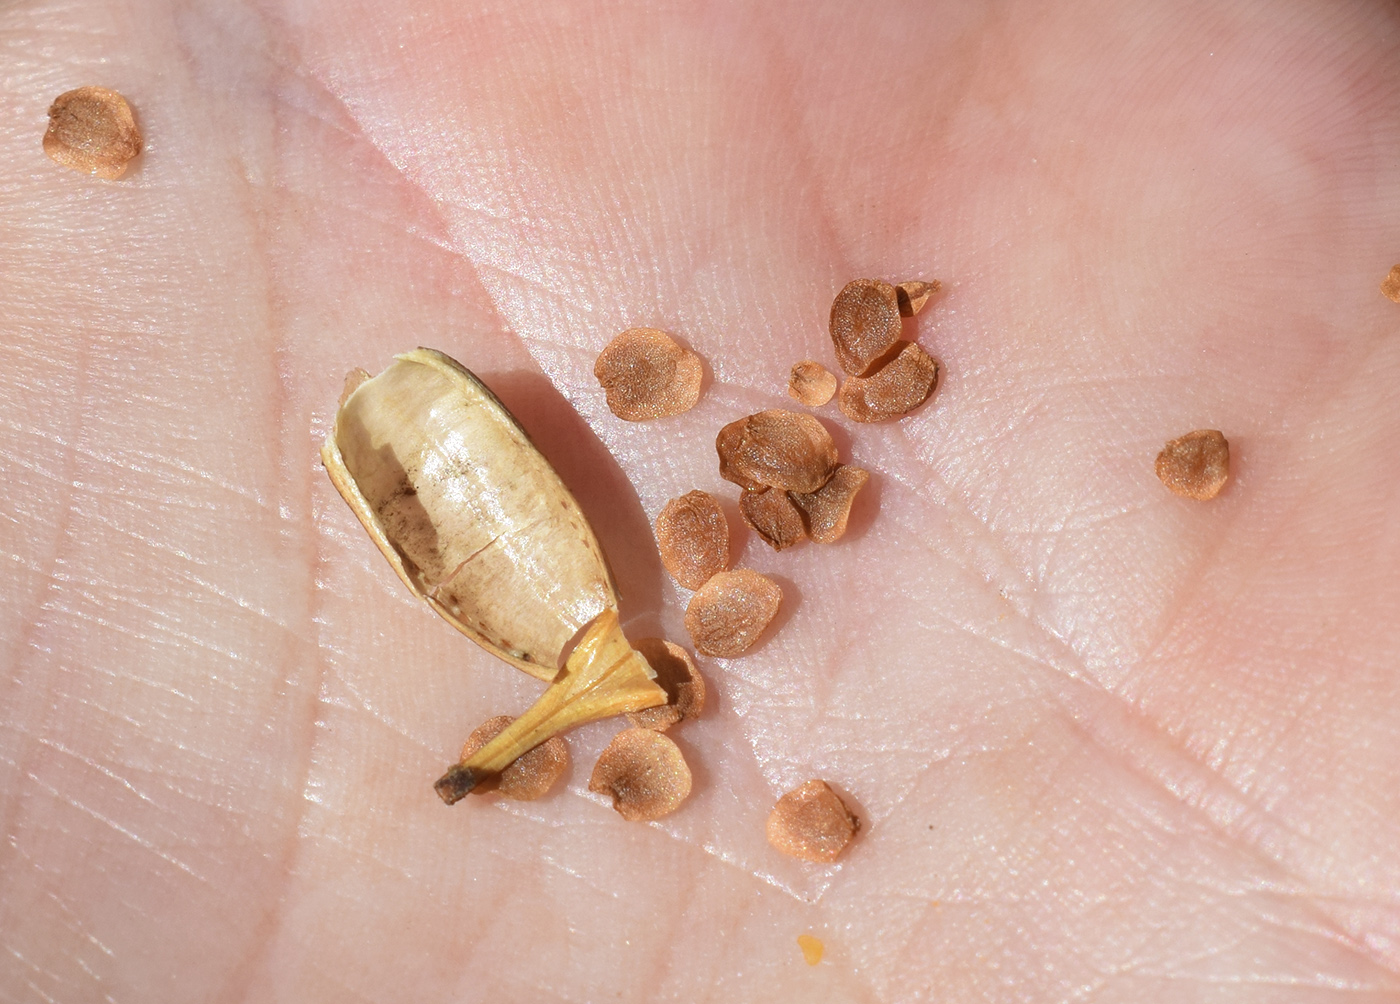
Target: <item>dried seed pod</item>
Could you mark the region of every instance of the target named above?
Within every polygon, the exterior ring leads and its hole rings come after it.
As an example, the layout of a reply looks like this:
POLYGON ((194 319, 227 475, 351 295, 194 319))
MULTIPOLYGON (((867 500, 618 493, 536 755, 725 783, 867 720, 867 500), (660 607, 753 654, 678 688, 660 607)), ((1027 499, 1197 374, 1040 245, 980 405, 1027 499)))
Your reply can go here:
POLYGON ((695 490, 668 502, 656 519, 655 531, 663 564, 676 581, 688 589, 698 589, 714 574, 727 568, 729 563, 729 527, 720 503, 705 491, 695 490))
POLYGON ((129 104, 121 94, 103 87, 88 86, 65 92, 57 97, 48 111, 49 124, 43 139, 43 149, 50 159, 63 166, 106 179, 117 179, 124 174, 130 162, 142 151, 142 137, 129 104))
POLYGON ((932 282, 909 281, 897 284, 896 289, 898 304, 901 315, 907 317, 912 317, 921 311, 929 299, 941 289, 941 284, 936 280, 932 282))
POLYGON ((790 397, 809 407, 819 407, 828 403, 835 394, 837 387, 837 378, 820 363, 812 360, 807 360, 795 364, 790 371, 788 393, 790 397))
POLYGON ((861 375, 895 346, 901 337, 902 325, 897 290, 887 281, 876 279, 857 279, 847 284, 836 297, 831 308, 829 328, 840 366, 850 375, 861 375))
POLYGON ((703 710, 706 694, 703 678, 688 653, 679 646, 659 638, 645 638, 636 642, 634 646, 647 660, 656 674, 656 681, 668 695, 667 704, 627 714, 628 719, 635 727, 663 731, 684 720, 697 717, 703 710))
POLYGON ((717 574, 692 597, 685 614, 685 626, 699 652, 710 656, 733 657, 741 654, 753 645, 776 615, 782 600, 781 588, 767 577, 748 569, 739 569, 717 574))
POLYGON ((814 491, 827 481, 838 462, 837 448, 830 434, 814 416, 773 408, 725 425, 716 440, 721 476, 751 491, 764 487, 807 492, 814 491))
POLYGON ((589 791, 612 796, 614 809, 628 821, 647 821, 657 819, 674 812, 689 795, 692 781, 691 773, 680 750, 672 740, 658 732, 643 728, 631 728, 619 733, 602 752, 590 778, 589 791))
POLYGON ((699 399, 703 368, 699 356, 681 346, 663 331, 649 328, 633 328, 619 334, 600 352, 593 371, 605 391, 609 408, 618 417, 628 421, 640 421, 676 415, 692 409, 699 399))
POLYGON ((845 534, 850 511, 856 495, 869 479, 868 472, 853 466, 841 465, 830 480, 815 493, 789 493, 792 501, 801 514, 806 532, 815 541, 822 543, 833 543, 845 534))
POLYGON ((902 416, 922 404, 932 393, 938 381, 939 364, 914 342, 904 342, 896 356, 868 377, 849 377, 841 387, 838 398, 839 409, 854 422, 871 423, 902 416))
POLYGON ((776 489, 766 489, 762 491, 744 492, 740 500, 740 511, 745 523, 757 532, 763 540, 776 550, 780 551, 797 543, 806 537, 801 513, 786 492, 776 489))
POLYGON ((1200 500, 1212 499, 1223 489, 1229 477, 1229 447, 1226 439, 1219 430, 1196 430, 1168 442, 1156 459, 1155 468, 1157 476, 1175 495, 1200 500))
POLYGON ((766 832, 769 843, 784 854, 817 863, 831 863, 837 859, 854 837, 859 828, 859 821, 830 787, 822 780, 811 780, 780 798, 767 821, 766 832))
MULTIPOLYGON (((570 760, 568 746, 561 736, 555 735, 522 755, 491 780, 476 787, 473 791, 484 794, 493 791, 513 800, 527 801, 536 799, 547 793, 568 767, 570 760)), ((510 715, 500 715, 487 720, 472 732, 463 747, 460 759, 464 762, 506 729, 514 720, 510 715)))
POLYGON ((597 540, 573 497, 510 414, 475 376, 442 353, 420 349, 404 354, 375 378, 353 373, 321 455, 330 479, 403 582, 446 620, 491 653, 552 685, 527 712, 437 782, 438 794, 450 804, 559 731, 579 723, 665 703, 666 693, 652 681, 650 666, 628 645, 618 623, 616 594, 597 540), (577 642, 565 661, 564 649, 576 637, 577 642))
POLYGON ((1396 264, 1390 271, 1380 287, 1383 294, 1394 302, 1400 303, 1400 264, 1396 264))

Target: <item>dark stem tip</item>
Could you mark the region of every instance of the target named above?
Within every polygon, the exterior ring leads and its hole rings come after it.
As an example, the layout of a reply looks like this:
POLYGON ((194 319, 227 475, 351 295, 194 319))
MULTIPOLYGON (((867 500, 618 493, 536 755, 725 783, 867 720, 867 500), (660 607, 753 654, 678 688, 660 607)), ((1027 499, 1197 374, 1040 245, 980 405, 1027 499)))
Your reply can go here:
POLYGON ((459 763, 454 765, 434 784, 434 789, 445 804, 452 805, 472 791, 483 780, 483 775, 459 763))

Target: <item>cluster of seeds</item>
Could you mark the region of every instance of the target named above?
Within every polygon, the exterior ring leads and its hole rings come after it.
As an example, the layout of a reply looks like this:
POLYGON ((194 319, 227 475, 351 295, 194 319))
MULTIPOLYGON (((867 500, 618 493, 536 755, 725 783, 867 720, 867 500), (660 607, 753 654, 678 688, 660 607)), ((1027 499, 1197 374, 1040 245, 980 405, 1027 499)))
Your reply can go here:
POLYGON ((836 296, 830 312, 829 329, 840 367, 849 375, 837 397, 839 409, 854 422, 871 423, 903 416, 921 404, 934 392, 941 368, 937 362, 915 343, 902 340, 903 318, 915 316, 941 287, 937 282, 910 281, 896 285, 880 279, 859 279, 849 282, 836 296))

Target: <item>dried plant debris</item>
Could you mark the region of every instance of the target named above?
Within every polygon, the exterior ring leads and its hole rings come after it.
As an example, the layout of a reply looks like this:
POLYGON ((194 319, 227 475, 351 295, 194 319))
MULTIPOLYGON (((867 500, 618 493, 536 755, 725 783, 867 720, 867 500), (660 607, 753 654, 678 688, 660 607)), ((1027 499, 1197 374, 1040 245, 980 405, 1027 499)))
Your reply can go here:
POLYGON ((699 356, 681 346, 665 332, 649 328, 633 328, 619 334, 603 349, 595 363, 594 372, 605 391, 608 405, 614 414, 627 421, 640 421, 676 415, 689 410, 699 399, 703 368, 699 356))
POLYGON ((725 570, 729 563, 729 527, 720 503, 705 491, 695 490, 668 502, 656 519, 655 530, 663 565, 679 584, 689 589, 698 589, 716 573, 725 570))
POLYGON ((656 731, 644 728, 631 728, 619 733, 600 755, 589 782, 590 791, 611 796, 615 810, 628 821, 647 821, 660 818, 676 810, 690 793, 692 780, 690 771, 680 750, 672 740, 656 731))
POLYGON ((1167 443, 1156 459, 1155 469, 1160 480, 1176 495, 1199 500, 1213 499, 1223 489, 1229 477, 1229 447, 1226 439, 1219 430, 1196 430, 1167 443))
POLYGON ((869 473, 855 466, 841 465, 828 482, 814 493, 789 493, 792 502, 802 516, 805 531, 812 540, 821 543, 833 543, 844 535, 855 496, 869 481, 869 473))
POLYGON ((839 409, 854 422, 870 423, 903 416, 921 404, 935 391, 940 365, 914 342, 904 342, 896 356, 868 377, 849 377, 841 387, 838 398, 839 409))
POLYGON ((794 365, 790 372, 788 387, 788 395, 807 407, 820 407, 828 403, 835 394, 837 387, 837 378, 819 362, 812 360, 805 360, 794 365))
POLYGON ((809 934, 800 934, 796 939, 805 962, 809 966, 816 966, 821 962, 824 952, 824 943, 818 938, 809 934))
POLYGON ((689 654, 682 647, 658 638, 645 638, 634 643, 634 648, 644 656, 656 674, 656 682, 668 695, 668 704, 629 713, 627 717, 633 726, 661 732, 682 721, 697 717, 703 709, 706 695, 705 684, 689 654))
POLYGON ((902 331, 900 304, 896 288, 887 281, 878 279, 858 279, 850 282, 838 293, 831 308, 829 328, 840 366, 849 374, 862 375, 878 360, 891 350, 900 339, 902 331))
POLYGON ((780 798, 768 819, 766 829, 769 843, 784 854, 817 863, 831 863, 837 859, 854 837, 859 827, 859 821, 830 787, 822 780, 811 780, 780 798))
POLYGON ((43 150, 54 162, 77 171, 110 180, 120 178, 142 148, 142 137, 129 104, 120 93, 102 87, 88 86, 65 92, 57 97, 48 111, 49 124, 43 139, 43 150))
POLYGON ((766 487, 805 492, 815 491, 827 481, 838 462, 837 448, 827 429, 813 416, 780 409, 772 409, 748 416, 725 426, 716 438, 721 476, 751 491, 766 487))
POLYGON ((1394 302, 1400 303, 1400 264, 1393 266, 1385 279, 1381 284, 1380 288, 1383 294, 1394 302))
POLYGON ((902 316, 911 317, 919 313, 931 297, 941 289, 941 284, 936 280, 932 282, 910 281, 900 283, 896 286, 896 290, 899 310, 902 316))
MULTIPOLYGON (((536 799, 547 793, 568 767, 570 759, 567 745, 561 736, 555 735, 522 755, 495 777, 476 786, 474 793, 494 792, 514 800, 527 801, 536 799)), ((465 761, 503 731, 515 720, 511 716, 501 715, 489 719, 474 730, 466 741, 461 753, 461 760, 465 761)))
POLYGON ((717 573, 692 598, 685 613, 685 626, 699 652, 715 657, 734 657, 740 655, 753 645, 776 615, 782 600, 781 588, 768 577, 747 569, 717 573))
POLYGON ((786 492, 772 488, 759 491, 744 492, 740 500, 740 511, 745 523, 775 550, 780 551, 798 543, 806 537, 802 515, 786 492))

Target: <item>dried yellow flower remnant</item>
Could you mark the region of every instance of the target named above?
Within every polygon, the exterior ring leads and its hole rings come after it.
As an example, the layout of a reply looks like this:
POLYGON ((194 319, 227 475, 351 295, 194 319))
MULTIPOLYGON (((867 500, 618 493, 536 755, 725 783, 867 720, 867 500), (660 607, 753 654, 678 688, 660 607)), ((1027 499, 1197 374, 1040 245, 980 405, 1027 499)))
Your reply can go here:
MULTIPOLYGON (((562 737, 556 735, 525 753, 503 770, 500 774, 476 787, 473 792, 485 794, 494 791, 511 799, 525 801, 537 799, 549 791, 569 765, 570 759, 567 745, 562 737)), ((500 715, 487 720, 472 732, 463 747, 460 759, 464 762, 503 731, 515 720, 510 715, 500 715)))
POLYGON ((939 364, 914 342, 905 342, 896 356, 868 377, 851 377, 842 385, 837 402, 842 412, 853 421, 868 423, 899 417, 919 406, 932 394, 938 381, 939 364))
POLYGON ((679 646, 659 638, 645 638, 634 643, 634 648, 643 655, 656 674, 655 682, 667 693, 668 702, 664 705, 628 713, 627 717, 635 727, 664 732, 673 725, 698 716, 703 709, 706 695, 704 680, 688 653, 679 646))
POLYGON ((833 543, 844 535, 855 496, 869 480, 869 473, 854 466, 844 465, 839 467, 830 480, 815 493, 789 493, 792 501, 802 515, 807 534, 818 543, 833 543))
POLYGON ((796 939, 806 964, 810 966, 816 966, 821 962, 824 952, 824 945, 822 941, 814 936, 807 934, 801 934, 796 939))
POLYGON ((117 179, 124 174, 129 163, 142 151, 142 137, 129 104, 121 94, 103 87, 87 86, 66 92, 57 97, 48 111, 49 124, 43 139, 43 150, 55 163, 106 179, 117 179))
POLYGON ((715 574, 691 599, 685 615, 685 626, 699 652, 710 656, 733 657, 741 654, 753 645, 776 615, 782 600, 781 588, 769 578, 747 568, 715 574))
POLYGON ((837 448, 827 429, 813 416, 780 409, 773 409, 751 415, 723 427, 716 440, 721 476, 751 491, 766 487, 807 492, 814 491, 827 481, 838 462, 837 448))
POLYGON ((1383 294, 1393 301, 1400 303, 1400 264, 1393 266, 1380 287, 1383 294))
POLYGON ((714 574, 727 568, 729 563, 729 530, 727 520, 718 501, 706 492, 695 490, 668 502, 656 519, 655 530, 663 564, 676 581, 688 589, 698 589, 714 574))
POLYGON ((628 821, 647 821, 657 819, 674 812, 689 795, 692 782, 691 773, 680 750, 672 740, 656 731, 644 728, 631 728, 619 733, 600 755, 589 782, 590 791, 611 796, 615 810, 628 821))
POLYGON ((1223 489, 1229 477, 1229 449, 1227 440, 1219 430, 1195 430, 1166 444, 1156 459, 1155 470, 1160 480, 1176 495, 1199 500, 1213 499, 1223 489))
POLYGON ((811 780, 780 798, 768 819, 766 829, 768 840, 773 847, 787 855, 818 863, 830 863, 836 860, 853 838, 859 827, 859 821, 830 787, 822 780, 811 780))
POLYGON ((883 279, 857 279, 848 283, 836 296, 830 312, 829 328, 839 363, 848 374, 862 375, 900 340, 902 326, 898 295, 894 286, 883 279))
POLYGON ((837 378, 819 362, 812 360, 805 360, 794 365, 789 374, 788 395, 808 407, 820 407, 828 403, 835 394, 837 387, 837 378))
POLYGON ((929 299, 941 289, 941 284, 936 280, 932 282, 910 281, 897 284, 896 289, 899 309, 902 316, 912 317, 921 311, 929 299))
POLYGON ((745 492, 740 500, 740 511, 745 523, 753 529, 775 550, 780 551, 797 543, 806 537, 802 516, 786 492, 772 488, 759 491, 745 492))
POLYGON ((687 411, 698 402, 702 377, 702 366, 698 355, 682 347, 664 332, 649 328, 633 328, 619 334, 602 350, 595 363, 594 372, 605 391, 608 405, 615 415, 627 421, 640 421, 676 415, 687 411))

